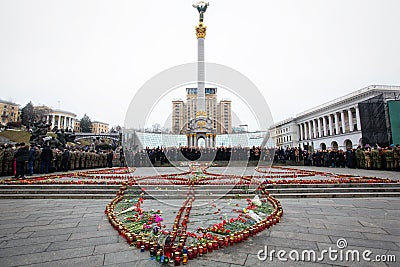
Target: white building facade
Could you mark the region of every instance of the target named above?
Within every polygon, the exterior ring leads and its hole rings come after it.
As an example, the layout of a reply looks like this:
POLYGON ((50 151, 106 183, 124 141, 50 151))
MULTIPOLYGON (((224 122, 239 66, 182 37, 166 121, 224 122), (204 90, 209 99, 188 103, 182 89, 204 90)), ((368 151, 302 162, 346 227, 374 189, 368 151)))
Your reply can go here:
MULTIPOLYGON (((370 127, 370 125, 362 125, 362 119, 360 115, 360 105, 378 97, 382 98, 382 104, 388 100, 396 98, 400 95, 400 86, 388 86, 372 85, 349 94, 324 104, 300 113, 293 119, 278 123, 275 130, 279 130, 287 128, 296 123, 298 135, 298 144, 302 149, 317 150, 354 148, 363 144, 363 137, 366 132, 370 133, 372 129, 363 129, 363 127, 370 127)), ((274 140, 277 146, 285 146, 289 143, 283 141, 284 135, 275 131, 274 140)), ((367 116, 371 116, 372 121, 375 114, 367 114, 363 116, 365 121, 369 120, 367 116)), ((272 135, 274 130, 272 127, 270 130, 272 135)), ((288 145, 294 147, 297 145, 288 145)))
POLYGON ((295 119, 293 118, 289 118, 289 119, 279 122, 270 127, 270 136, 275 142, 276 147, 284 148, 289 147, 299 147, 298 126, 295 119))
POLYGON ((69 130, 73 131, 75 126, 76 114, 73 113, 68 111, 57 109, 50 109, 48 114, 47 115, 47 123, 51 123, 52 124, 52 128, 56 127, 59 129, 69 130))

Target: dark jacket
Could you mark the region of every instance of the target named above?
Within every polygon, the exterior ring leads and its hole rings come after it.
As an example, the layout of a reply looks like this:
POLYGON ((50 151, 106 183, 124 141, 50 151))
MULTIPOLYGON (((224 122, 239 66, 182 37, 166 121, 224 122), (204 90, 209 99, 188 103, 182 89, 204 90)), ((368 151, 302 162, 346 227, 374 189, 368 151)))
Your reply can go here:
POLYGON ((19 148, 15 154, 15 157, 17 162, 21 162, 28 161, 29 157, 29 151, 27 147, 25 146, 20 148, 19 148))
POLYGON ((44 147, 41 154, 41 160, 44 161, 51 161, 53 159, 53 155, 51 149, 48 147, 44 147))
POLYGON ((36 152, 35 148, 33 146, 29 151, 29 156, 28 160, 31 162, 35 160, 36 152))

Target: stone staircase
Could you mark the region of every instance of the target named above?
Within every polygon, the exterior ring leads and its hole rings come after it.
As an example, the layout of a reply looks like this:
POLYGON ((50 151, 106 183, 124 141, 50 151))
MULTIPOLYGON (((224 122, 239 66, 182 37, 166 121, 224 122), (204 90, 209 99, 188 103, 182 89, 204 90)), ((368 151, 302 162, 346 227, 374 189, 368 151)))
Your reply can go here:
MULTIPOLYGON (((364 184, 291 184, 269 185, 268 190, 270 194, 278 198, 332 198, 377 197, 400 197, 400 183, 383 183, 373 184, 366 183, 364 184)), ((120 187, 119 185, 85 185, 0 185, 0 198, 17 199, 111 199, 115 197, 120 187)), ((198 186, 195 190, 195 195, 197 199, 234 198, 245 198, 254 196, 254 188, 208 185, 210 186, 198 186)), ((186 186, 144 186, 146 194, 148 198, 164 199, 182 199, 186 197, 186 186)), ((129 195, 129 188, 125 193, 129 195)))

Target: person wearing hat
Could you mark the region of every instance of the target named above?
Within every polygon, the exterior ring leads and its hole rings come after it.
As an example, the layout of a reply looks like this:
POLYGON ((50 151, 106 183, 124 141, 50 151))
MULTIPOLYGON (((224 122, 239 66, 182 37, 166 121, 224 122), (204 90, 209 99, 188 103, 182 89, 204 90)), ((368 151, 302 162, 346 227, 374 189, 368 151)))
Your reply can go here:
POLYGON ((28 164, 28 168, 29 176, 32 176, 34 172, 34 164, 35 160, 36 150, 35 144, 31 144, 29 152, 28 164))
POLYGON ((16 153, 15 152, 16 168, 16 173, 14 178, 25 178, 24 173, 25 175, 25 163, 28 161, 29 157, 29 151, 27 146, 24 145, 26 144, 22 142, 19 147, 16 153))

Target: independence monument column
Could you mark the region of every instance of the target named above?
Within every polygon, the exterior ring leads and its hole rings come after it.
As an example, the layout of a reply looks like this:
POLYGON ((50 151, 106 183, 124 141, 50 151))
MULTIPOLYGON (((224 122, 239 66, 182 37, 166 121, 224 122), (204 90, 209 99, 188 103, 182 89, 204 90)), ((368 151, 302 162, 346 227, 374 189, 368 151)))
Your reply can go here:
POLYGON ((198 51, 197 74, 197 92, 196 113, 194 118, 191 118, 188 124, 187 134, 187 146, 198 146, 200 138, 204 140, 205 147, 214 147, 216 142, 216 132, 213 126, 213 122, 210 117, 210 114, 207 114, 205 92, 205 70, 204 47, 204 39, 206 35, 206 27, 203 23, 204 19, 204 15, 210 3, 200 1, 192 6, 199 12, 199 22, 196 28, 196 35, 198 42, 198 51))
POLYGON ((197 76, 198 90, 197 111, 200 116, 206 116, 205 101, 205 75, 204 52, 204 39, 206 35, 206 29, 207 27, 203 25, 204 15, 206 11, 209 4, 208 2, 201 1, 196 4, 192 5, 198 10, 199 14, 199 23, 196 27, 196 36, 198 40, 198 59, 197 76))

